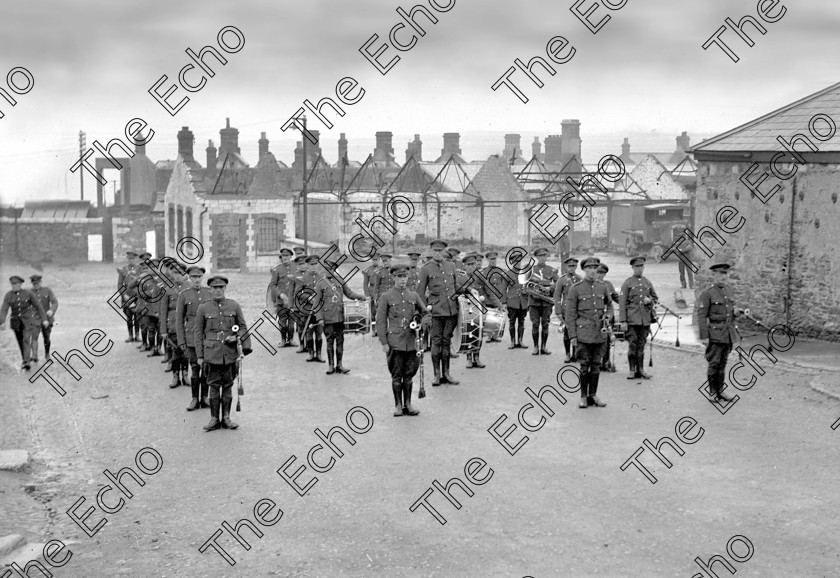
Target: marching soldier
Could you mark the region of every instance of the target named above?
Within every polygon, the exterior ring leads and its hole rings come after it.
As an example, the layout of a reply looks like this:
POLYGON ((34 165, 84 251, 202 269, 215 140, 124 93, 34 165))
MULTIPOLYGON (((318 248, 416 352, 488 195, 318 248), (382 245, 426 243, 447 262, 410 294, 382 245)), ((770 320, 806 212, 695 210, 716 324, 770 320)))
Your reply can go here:
POLYGON ((419 367, 419 357, 417 353, 415 332, 409 328, 413 319, 422 316, 426 324, 430 322, 423 300, 417 293, 407 288, 408 267, 399 265, 391 268, 390 272, 395 280, 395 287, 383 294, 379 303, 377 315, 381 322, 377 326, 377 333, 387 358, 387 365, 392 378, 392 387, 395 403, 394 416, 417 416, 420 412, 411 406, 413 379, 419 367))
POLYGON ((525 330, 525 319, 528 312, 528 296, 522 293, 523 285, 518 282, 518 274, 505 269, 505 274, 511 282, 506 285, 505 300, 507 309, 509 330, 511 344, 507 349, 528 349, 522 344, 522 340, 525 330))
POLYGON ((433 386, 439 386, 442 382, 456 385, 460 383, 450 375, 451 339, 459 320, 459 303, 455 295, 464 291, 457 282, 455 265, 450 261, 445 261, 444 250, 447 246, 446 242, 438 239, 430 243, 433 260, 425 265, 420 271, 417 293, 430 310, 432 315, 431 328, 431 337, 432 345, 431 352, 434 374, 433 386))
POLYGON ((717 400, 730 401, 732 398, 723 392, 727 358, 734 345, 740 341, 734 322, 735 317, 743 314, 744 310, 735 307, 734 291, 726 283, 730 265, 724 262, 718 262, 709 267, 713 274, 713 285, 702 292, 697 302, 699 333, 700 340, 706 347, 705 357, 708 363, 707 373, 710 392, 717 400))
POLYGON ((129 263, 124 267, 118 268, 118 277, 117 290, 126 289, 121 294, 122 309, 126 317, 126 321, 128 332, 128 338, 125 343, 138 341, 140 332, 139 319, 135 316, 136 294, 136 289, 128 289, 129 285, 132 279, 138 276, 139 268, 137 264, 138 253, 132 251, 127 251, 126 255, 129 263))
POLYGON ((199 365, 205 368, 210 395, 211 420, 203 429, 208 432, 219 428, 238 429, 238 424, 229 420, 232 403, 232 387, 238 372, 237 361, 239 357, 238 342, 241 342, 242 354, 249 355, 252 351, 246 322, 240 306, 235 300, 225 298, 225 290, 229 280, 225 277, 218 275, 207 280, 213 297, 199 306, 195 318, 194 339, 199 365), (234 326, 239 326, 234 332, 234 326))
POLYGON ((650 332, 650 324, 656 321, 654 306, 658 298, 652 284, 642 275, 646 258, 638 255, 630 260, 630 264, 633 268, 633 275, 623 283, 620 295, 619 307, 621 328, 625 333, 628 344, 628 360, 630 368, 630 373, 626 379, 650 379, 652 376, 644 372, 644 348, 646 340, 650 332))
POLYGON ((343 357, 345 320, 344 311, 344 296, 359 301, 364 300, 365 296, 356 293, 336 279, 333 272, 338 268, 338 260, 327 262, 325 277, 318 280, 315 286, 316 293, 313 301, 318 307, 316 319, 326 338, 329 367, 325 374, 346 374, 350 371, 342 366, 343 357))
MULTIPOLYGON (((575 258, 567 257, 563 262, 564 274, 557 282, 554 293, 555 313, 562 319, 564 316, 564 300, 570 288, 576 283, 582 280, 575 272, 579 261, 575 258)), ((564 324, 563 333, 563 340, 566 357, 563 363, 569 363, 571 360, 570 347, 570 339, 568 329, 564 324)))
POLYGON ((532 326, 532 337, 534 348, 532 355, 548 355, 552 353, 546 349, 549 332, 549 326, 552 309, 550 301, 555 289, 558 278, 557 270, 545 263, 549 252, 547 248, 542 247, 535 250, 534 254, 538 262, 532 269, 529 281, 537 283, 542 291, 549 299, 543 300, 531 295, 529 299, 529 313, 532 326))
MULTIPOLYGON (((608 292, 612 302, 619 303, 619 296, 613 285, 610 281, 605 280, 605 276, 609 269, 606 264, 601 263, 598 267, 597 272, 597 279, 606 285, 608 292)), ((617 372, 610 360, 611 348, 611 340, 608 338, 606 342, 606 346, 603 359, 600 368, 602 371, 613 372, 617 372)), ((609 323, 611 328, 614 325, 615 315, 612 303, 610 303, 608 309, 609 323)))
POLYGON ((186 356, 178 344, 176 317, 177 317, 177 306, 180 293, 187 288, 183 276, 177 270, 184 270, 182 265, 176 263, 167 268, 172 287, 166 288, 166 293, 160 301, 159 326, 160 333, 164 340, 165 347, 169 355, 173 378, 169 388, 176 388, 182 385, 187 385, 187 368, 188 364, 186 356))
POLYGON ((419 279, 419 261, 421 254, 418 252, 409 252, 407 254, 409 258, 407 285, 406 285, 409 290, 416 291, 417 286, 419 279))
POLYGON ((32 347, 33 343, 37 345, 37 338, 40 326, 48 327, 49 321, 39 299, 34 296, 31 292, 22 288, 24 279, 14 274, 10 279, 12 289, 5 294, 0 313, 0 330, 5 329, 5 321, 8 311, 10 315, 10 326, 14 333, 20 349, 22 358, 22 369, 28 371, 32 360, 32 347))
POLYGON ((209 407, 206 376, 201 365, 198 361, 197 348, 194 335, 195 319, 199 306, 211 298, 210 289, 201 286, 202 278, 206 271, 203 267, 193 265, 187 269, 189 286, 179 293, 176 306, 175 325, 178 345, 189 364, 191 372, 190 380, 192 399, 186 411, 193 411, 197 409, 209 407))
MULTIPOLYGON (((323 343, 323 335, 322 326, 317 323, 315 308, 319 305, 314 298, 307 300, 309 304, 305 313, 306 322, 308 327, 303 336, 309 356, 305 361, 312 362, 324 363, 325 361, 320 356, 323 343)), ((323 277, 318 270, 318 257, 314 256, 309 256, 306 260, 306 265, 307 269, 302 276, 302 287, 307 290, 307 293, 314 296, 316 291, 316 283, 323 277)))
POLYGON ((294 251, 284 247, 280 252, 281 263, 272 270, 272 278, 270 284, 273 288, 275 309, 280 327, 281 337, 280 347, 289 347, 294 346, 293 340, 294 330, 293 323, 290 312, 294 300, 297 287, 295 275, 297 267, 291 260, 294 251))
MULTIPOLYGON (((298 335, 299 343, 299 347, 296 353, 304 353, 308 352, 306 340, 303 334, 304 327, 307 314, 302 312, 297 301, 299 292, 304 288, 304 277, 308 271, 307 257, 300 255, 294 259, 296 275, 294 280, 295 284, 295 290, 293 298, 290 295, 290 307, 295 307, 301 315, 298 315, 298 321, 296 321, 296 331, 298 335)), ((295 247, 296 252, 299 247, 295 247)))
MULTIPOLYGON (((55 321, 54 316, 57 310, 58 302, 52 290, 41 285, 42 276, 38 274, 32 274, 30 280, 32 285, 31 292, 40 303, 45 312, 48 325, 43 325, 39 326, 39 331, 43 336, 45 351, 45 359, 49 359, 50 355, 51 343, 50 337, 52 328, 55 321)), ((32 348, 33 362, 38 364, 38 337, 36 336, 32 343, 32 348)))
POLYGON ((580 363, 580 397, 579 408, 585 408, 591 405, 598 407, 605 407, 606 403, 601 402, 597 396, 600 369, 605 343, 608 339, 608 333, 602 331, 607 314, 607 308, 611 306, 607 286, 596 279, 599 258, 591 257, 583 260, 581 266, 585 273, 585 278, 575 284, 570 288, 565 300, 565 323, 570 335, 571 345, 575 350, 577 359, 580 363))

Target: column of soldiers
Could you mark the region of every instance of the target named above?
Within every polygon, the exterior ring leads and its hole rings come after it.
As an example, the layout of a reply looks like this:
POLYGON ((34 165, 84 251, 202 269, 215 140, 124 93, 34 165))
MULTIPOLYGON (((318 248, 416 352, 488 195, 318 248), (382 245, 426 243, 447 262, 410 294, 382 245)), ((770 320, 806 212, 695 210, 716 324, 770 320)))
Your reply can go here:
POLYGON ((10 327, 14 333, 20 350, 22 361, 21 369, 27 371, 31 369, 31 365, 38 362, 38 336, 42 331, 44 335, 46 357, 49 358, 50 341, 49 337, 57 304, 55 297, 51 290, 40 286, 41 275, 33 275, 31 279, 33 286, 32 291, 21 288, 24 281, 22 277, 14 275, 10 277, 11 290, 5 294, 0 312, 0 330, 5 329, 6 314, 10 314, 10 327))

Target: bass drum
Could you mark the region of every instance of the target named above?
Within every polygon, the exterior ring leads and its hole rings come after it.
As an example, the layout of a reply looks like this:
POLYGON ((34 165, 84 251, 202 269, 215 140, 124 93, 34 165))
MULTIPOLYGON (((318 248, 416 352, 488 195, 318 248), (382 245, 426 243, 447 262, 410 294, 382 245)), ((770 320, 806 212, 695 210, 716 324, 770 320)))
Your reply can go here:
POLYGON ((451 343, 451 351, 454 353, 459 353, 475 351, 479 349, 483 336, 483 329, 484 317, 480 310, 475 307, 468 299, 461 297, 459 300, 459 323, 456 327, 451 343))
POLYGON ((344 327, 345 333, 351 333, 366 334, 371 332, 371 302, 369 298, 362 301, 344 301, 344 327))
POLYGON ((483 322, 483 331, 485 335, 492 339, 499 340, 504 336, 507 322, 507 316, 504 310, 488 307, 483 322))

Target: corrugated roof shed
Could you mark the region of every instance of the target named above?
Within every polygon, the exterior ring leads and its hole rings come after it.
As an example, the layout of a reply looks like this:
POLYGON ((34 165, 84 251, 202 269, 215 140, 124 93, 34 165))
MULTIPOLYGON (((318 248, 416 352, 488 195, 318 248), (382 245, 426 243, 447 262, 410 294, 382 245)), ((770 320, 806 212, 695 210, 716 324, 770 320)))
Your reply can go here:
MULTIPOLYGON (((808 129, 811 118, 818 114, 829 115, 836 123, 840 116, 840 82, 740 126, 700 143, 691 149, 691 152, 775 152, 783 150, 782 146, 776 138, 782 135, 786 140, 799 133, 809 136, 808 129)), ((840 133, 836 133, 830 140, 817 142, 812 137, 820 152, 840 152, 840 133)), ((815 128, 819 131, 827 134, 828 124, 819 121, 815 128)), ((809 151, 800 145, 797 150, 809 151)))

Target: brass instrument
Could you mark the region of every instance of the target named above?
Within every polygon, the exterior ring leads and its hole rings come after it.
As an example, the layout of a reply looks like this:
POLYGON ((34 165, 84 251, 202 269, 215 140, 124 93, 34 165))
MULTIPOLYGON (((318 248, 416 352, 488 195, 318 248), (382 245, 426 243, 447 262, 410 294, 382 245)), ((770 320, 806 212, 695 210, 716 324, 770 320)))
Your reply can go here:
POLYGON ((533 268, 526 272, 519 274, 518 279, 519 284, 523 285, 522 294, 535 298, 553 305, 554 303, 553 295, 544 293, 545 291, 552 292, 551 287, 549 286, 543 286, 536 282, 531 280, 533 273, 533 268))

